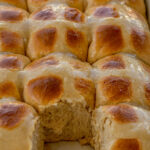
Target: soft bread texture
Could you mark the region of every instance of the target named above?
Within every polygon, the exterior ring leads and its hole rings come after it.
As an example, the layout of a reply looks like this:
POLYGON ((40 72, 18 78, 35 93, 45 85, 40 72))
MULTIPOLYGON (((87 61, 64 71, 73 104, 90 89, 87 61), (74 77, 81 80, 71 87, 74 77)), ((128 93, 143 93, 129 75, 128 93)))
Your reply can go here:
POLYGON ((113 104, 124 103, 124 102, 140 106, 149 109, 150 105, 149 101, 150 99, 150 83, 150 67, 144 63, 134 56, 125 54, 121 53, 123 54, 118 54, 110 56, 107 57, 98 61, 94 64, 93 65, 94 69, 93 70, 93 75, 92 75, 95 82, 96 88, 96 107, 98 107, 101 105, 109 105, 113 104))
POLYGON ((0 54, 0 99, 3 98, 13 98, 17 100, 21 100, 22 86, 21 88, 20 77, 20 71, 24 69, 25 66, 29 63, 30 63, 30 60, 25 56, 17 54, 5 53, 6 54, 2 53, 4 54, 0 54))
POLYGON ((93 131, 94 138, 93 143, 95 150, 148 150, 150 147, 149 138, 150 140, 150 131, 149 133, 150 125, 150 112, 140 108, 125 104, 118 104, 120 105, 116 105, 102 106, 95 110, 93 113, 92 119, 93 131))
POLYGON ((86 109, 86 108, 79 104, 70 104, 66 102, 60 102, 56 105, 58 106, 53 105, 45 110, 42 114, 41 118, 41 122, 43 122, 44 130, 45 134, 45 141, 50 142, 54 142, 66 140, 64 141, 72 141, 79 140, 81 143, 86 144, 84 143, 89 143, 91 139, 91 116, 87 110, 86 109))
POLYGON ((110 4, 114 2, 118 3, 122 5, 126 5, 134 9, 140 13, 144 16, 145 16, 145 11, 146 13, 144 0, 87 0, 88 6, 87 8, 89 9, 89 8, 97 6, 109 4, 110 2, 110 4))
POLYGON ((52 142, 62 140, 78 140, 84 138, 90 138, 91 123, 90 125, 91 115, 91 111, 94 107, 94 94, 95 90, 94 85, 90 77, 90 72, 91 68, 89 64, 80 61, 68 55, 58 53, 56 54, 52 54, 35 61, 27 66, 24 71, 24 82, 23 80, 24 88, 24 97, 25 101, 33 106, 38 110, 41 115, 41 121, 46 130, 46 141, 52 142))
POLYGON ((93 8, 87 11, 88 16, 88 22, 91 32, 92 36, 92 40, 89 49, 88 58, 88 62, 92 63, 106 56, 121 52, 125 52, 135 54, 139 57, 146 62, 150 64, 150 49, 149 51, 150 43, 150 33, 149 28, 145 19, 138 13, 132 9, 124 5, 120 5, 114 3, 109 5, 105 5, 93 8))
POLYGON ((85 61, 87 57, 88 43, 88 35, 87 28, 85 22, 85 17, 83 13, 78 10, 74 8, 67 7, 69 6, 53 4, 55 5, 50 5, 37 11, 30 15, 30 20, 29 18, 30 26, 30 35, 28 47, 27 51, 27 55, 32 59, 35 59, 46 55, 53 52, 70 52, 77 56, 81 60, 85 61))
POLYGON ((30 106, 24 103, 13 101, 7 101, 3 100, 5 101, 0 101, 0 149, 3 150, 43 150, 43 146, 44 142, 43 141, 42 130, 39 123, 39 118, 37 114, 34 109, 30 106))
POLYGON ((1 6, 0 4, 0 52, 10 52, 18 54, 25 54, 25 51, 27 43, 27 32, 26 23, 27 25, 28 14, 25 10, 18 8, 6 6, 1 6))
POLYGON ((26 0, 0 0, 0 5, 10 5, 18 7, 23 9, 27 9, 26 2, 26 0))
POLYGON ((76 8, 82 11, 84 10, 84 0, 37 0, 39 1, 35 0, 27 0, 29 11, 32 12, 38 9, 39 8, 40 8, 49 4, 55 3, 64 4, 65 4, 71 7, 76 8))

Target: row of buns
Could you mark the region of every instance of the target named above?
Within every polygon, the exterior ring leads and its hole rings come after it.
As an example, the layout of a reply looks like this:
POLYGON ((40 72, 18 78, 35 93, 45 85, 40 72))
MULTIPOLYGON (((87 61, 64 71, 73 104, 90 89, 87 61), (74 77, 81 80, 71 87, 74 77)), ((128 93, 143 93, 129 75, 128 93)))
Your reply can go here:
POLYGON ((123 5, 128 5, 128 6, 133 8, 143 15, 144 17, 145 15, 145 7, 144 0, 112 0, 0 0, 0 4, 4 5, 2 4, 10 5, 25 9, 30 11, 31 12, 32 12, 50 3, 63 3, 69 5, 71 7, 76 8, 82 11, 84 11, 87 7, 87 9, 91 7, 99 6, 100 5, 104 5, 108 3, 114 2, 114 1, 122 4, 123 5))
POLYGON ((80 11, 74 8, 69 7, 63 4, 54 4, 48 5, 34 12, 30 15, 24 10, 17 8, 5 6, 0 6, 0 51, 3 52, 13 52, 13 53, 25 55, 25 54, 33 60, 44 56, 50 53, 57 52, 68 52, 72 53, 76 56, 83 61, 88 61, 89 63, 93 63, 102 58, 120 52, 124 52, 137 55, 141 59, 150 65, 150 49, 149 51, 150 43, 150 33, 148 25, 144 17, 142 17, 139 13, 125 5, 121 5, 117 3, 111 3, 111 4, 95 7, 87 10, 85 15, 80 11))
POLYGON ((75 97, 79 94, 78 92, 73 94, 74 88, 80 91, 80 93, 92 109, 95 107, 97 108, 102 105, 109 105, 127 102, 144 108, 149 110, 150 104, 150 67, 134 56, 129 54, 123 53, 116 54, 99 60, 91 66, 87 63, 79 60, 70 54, 56 53, 51 54, 42 58, 36 60, 31 63, 29 59, 25 56, 17 54, 5 53, 0 55, 0 74, 1 78, 0 82, 0 98, 13 98, 17 100, 21 101, 23 94, 23 88, 25 91, 24 95, 28 101, 34 99, 34 102, 31 102, 32 105, 39 110, 40 110, 39 104, 43 105, 47 105, 51 99, 59 99, 61 94, 65 92, 63 100, 69 96, 71 100, 75 101, 77 98, 79 102, 80 97, 75 97), (50 81, 46 78, 48 74, 52 74, 52 78, 50 81), (93 102, 95 93, 95 87, 96 89, 96 103, 93 102), (38 83, 42 87, 38 89, 38 83), (35 98, 34 98, 29 95, 35 95, 35 98), (56 88, 48 87, 50 86, 54 86, 56 88), (55 76, 57 73, 60 77, 55 76), (38 93, 42 93, 39 96, 38 93), (43 82, 46 80, 48 82, 43 82), (65 86, 66 90, 63 88, 65 86), (56 91, 57 97, 55 94, 56 91), (33 90, 35 87, 35 91, 33 90), (47 96, 45 95, 50 94, 47 96))
POLYGON ((111 0, 45 0, 11 1, 5 0, 1 2, 0 11, 0 109, 0 150, 44 150, 44 142, 73 141, 77 140, 84 144, 89 143, 97 150, 149 150, 150 148, 150 79, 150 62, 150 51, 149 47, 150 33, 149 28, 145 19, 145 8, 143 0, 111 0), (20 8, 26 8, 23 4, 28 3, 29 12, 38 9, 29 15, 26 11, 20 8), (6 3, 17 6, 19 8, 4 5, 6 3), (83 15, 81 11, 85 10, 86 5, 88 8, 83 15), (37 9, 43 5, 44 7, 37 9), (142 15, 137 12, 138 10, 142 15))

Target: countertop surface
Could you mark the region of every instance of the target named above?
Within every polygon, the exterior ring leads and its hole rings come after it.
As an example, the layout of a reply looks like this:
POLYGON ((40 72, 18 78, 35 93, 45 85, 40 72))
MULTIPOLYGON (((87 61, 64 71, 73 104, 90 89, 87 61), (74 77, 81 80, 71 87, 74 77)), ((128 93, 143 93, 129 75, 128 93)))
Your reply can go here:
POLYGON ((77 142, 57 142, 59 143, 55 143, 45 144, 45 150, 95 150, 89 146, 82 146, 77 142))

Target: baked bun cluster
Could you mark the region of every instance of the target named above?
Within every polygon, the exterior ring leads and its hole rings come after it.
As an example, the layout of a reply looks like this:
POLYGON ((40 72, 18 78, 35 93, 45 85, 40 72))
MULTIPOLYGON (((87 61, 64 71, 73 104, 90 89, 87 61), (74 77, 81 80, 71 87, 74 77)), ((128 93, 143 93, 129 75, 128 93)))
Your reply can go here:
POLYGON ((102 105, 109 105, 121 103, 125 103, 123 102, 129 103, 146 108, 148 109, 150 105, 149 101, 150 99, 149 94, 150 77, 150 73, 149 66, 145 64, 141 61, 136 58, 135 57, 128 54, 125 54, 121 53, 123 54, 118 54, 110 56, 108 56, 100 60, 93 64, 94 69, 93 72, 93 77, 95 81, 96 93, 96 107, 98 107, 102 105))
POLYGON ((131 55, 122 53, 117 55, 108 56, 100 60, 93 64, 94 69, 93 72, 93 78, 95 82, 96 94, 96 102, 95 109, 92 115, 92 122, 93 144, 96 150, 142 150, 148 150, 150 146, 147 141, 150 137, 149 131, 150 123, 149 111, 150 107, 149 103, 150 97, 150 70, 149 66, 145 64, 140 60, 131 55))
POLYGON ((43 0, 0 0, 0 149, 5 150, 44 150, 44 142, 73 141, 79 141, 83 144, 89 143, 97 150, 149 150, 150 146, 149 142, 150 138, 150 52, 150 31, 145 16, 145 6, 143 0, 43 0))
POLYGON ((148 150, 150 146, 149 142, 150 134, 149 135, 150 120, 149 115, 150 117, 150 112, 141 108, 126 104, 120 104, 116 105, 108 105, 102 106, 95 110, 93 114, 93 130, 94 140, 95 150, 144 150, 148 150))

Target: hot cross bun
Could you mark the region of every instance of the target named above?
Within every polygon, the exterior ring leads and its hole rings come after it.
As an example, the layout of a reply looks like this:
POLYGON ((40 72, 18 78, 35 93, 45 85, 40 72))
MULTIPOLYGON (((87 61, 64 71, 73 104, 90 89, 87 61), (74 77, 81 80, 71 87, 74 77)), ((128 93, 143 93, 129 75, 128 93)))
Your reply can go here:
POLYGON ((150 33, 149 28, 145 19, 140 14, 136 12, 132 9, 126 6, 117 4, 110 4, 89 9, 87 12, 88 16, 89 15, 88 19, 88 23, 91 30, 92 37, 88 55, 88 60, 91 64, 92 63, 106 56, 121 52, 132 53, 130 54, 135 54, 146 62, 150 64, 150 48, 149 50, 150 44, 150 33))
POLYGON ((27 55, 32 59, 40 58, 41 57, 53 52, 68 52, 72 53, 82 60, 85 61, 87 57, 88 43, 89 39, 87 34, 88 34, 87 28, 85 22, 85 17, 83 13, 78 10, 74 8, 72 8, 62 5, 50 5, 37 11, 31 14, 29 21, 30 21, 30 33, 29 42, 27 50, 27 55))

